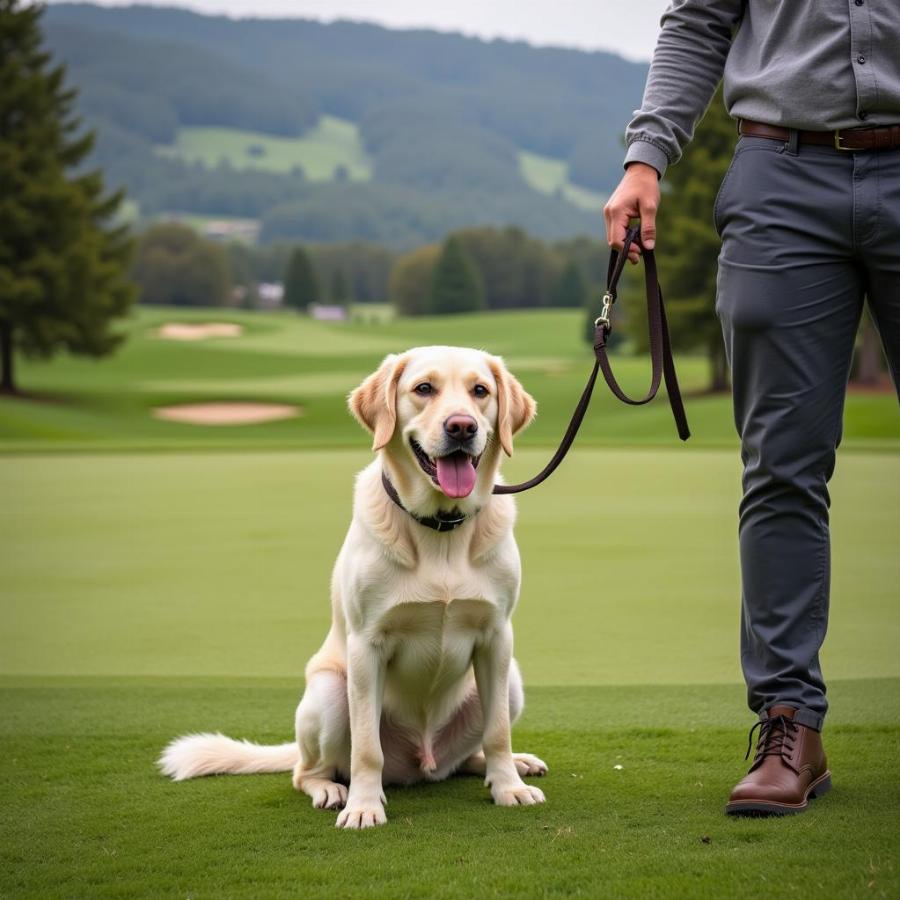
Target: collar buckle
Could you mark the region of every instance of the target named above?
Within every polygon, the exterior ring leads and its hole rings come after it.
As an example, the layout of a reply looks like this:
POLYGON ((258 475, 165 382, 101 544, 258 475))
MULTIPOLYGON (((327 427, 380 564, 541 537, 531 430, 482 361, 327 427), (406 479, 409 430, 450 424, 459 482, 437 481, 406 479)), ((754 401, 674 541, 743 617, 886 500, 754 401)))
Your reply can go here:
POLYGON ((391 501, 406 513, 418 523, 439 533, 451 531, 463 524, 478 512, 471 515, 461 514, 457 517, 422 517, 417 515, 404 507, 396 490, 383 468, 381 478, 384 489, 391 501))

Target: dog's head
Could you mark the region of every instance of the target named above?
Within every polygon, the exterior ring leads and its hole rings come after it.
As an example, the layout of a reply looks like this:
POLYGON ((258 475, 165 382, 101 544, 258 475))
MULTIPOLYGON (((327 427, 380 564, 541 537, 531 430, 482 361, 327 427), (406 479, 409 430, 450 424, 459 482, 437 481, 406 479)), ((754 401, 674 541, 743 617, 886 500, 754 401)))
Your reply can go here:
POLYGON ((506 368, 502 360, 481 351, 454 347, 425 347, 386 357, 381 366, 350 394, 349 405, 356 418, 374 434, 373 450, 387 449, 398 462, 406 461, 434 488, 453 500, 467 497, 474 491, 481 462, 489 463, 491 483, 499 458, 499 448, 511 456, 513 437, 533 419, 536 404, 506 368))

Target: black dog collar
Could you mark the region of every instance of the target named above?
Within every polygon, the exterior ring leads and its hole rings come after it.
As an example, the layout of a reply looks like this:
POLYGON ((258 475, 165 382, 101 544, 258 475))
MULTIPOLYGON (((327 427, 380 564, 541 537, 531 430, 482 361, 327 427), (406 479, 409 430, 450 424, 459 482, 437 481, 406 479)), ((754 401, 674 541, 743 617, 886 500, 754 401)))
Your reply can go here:
POLYGON ((421 517, 408 510, 404 507, 396 490, 383 469, 381 479, 385 491, 392 502, 409 515, 420 524, 438 532, 452 531, 473 517, 477 512, 470 515, 459 514, 458 509, 456 516, 452 513, 439 513, 434 517, 421 517))

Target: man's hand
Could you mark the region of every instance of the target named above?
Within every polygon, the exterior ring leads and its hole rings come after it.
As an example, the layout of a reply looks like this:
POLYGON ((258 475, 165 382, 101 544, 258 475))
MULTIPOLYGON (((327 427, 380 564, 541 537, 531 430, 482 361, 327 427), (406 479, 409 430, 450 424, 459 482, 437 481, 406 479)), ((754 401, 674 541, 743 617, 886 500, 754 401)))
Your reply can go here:
MULTIPOLYGON (((612 247, 621 251, 630 219, 641 218, 641 238, 647 249, 654 249, 656 230, 655 221, 660 199, 659 174, 655 168, 643 163, 635 162, 628 166, 621 181, 604 208, 608 243, 612 247)), ((634 265, 639 261, 640 249, 633 244, 629 250, 629 259, 634 265)))

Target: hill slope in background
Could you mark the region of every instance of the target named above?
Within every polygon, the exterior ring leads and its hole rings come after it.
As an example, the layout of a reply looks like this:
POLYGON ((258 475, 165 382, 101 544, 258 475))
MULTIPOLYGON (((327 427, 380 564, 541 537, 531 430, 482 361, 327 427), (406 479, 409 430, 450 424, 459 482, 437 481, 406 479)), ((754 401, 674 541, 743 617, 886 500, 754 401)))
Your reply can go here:
POLYGON ((546 238, 556 238, 597 230, 597 198, 613 186, 621 169, 621 132, 639 101, 647 68, 607 53, 552 49, 424 31, 395 31, 367 24, 297 20, 237 20, 157 7, 102 8, 84 3, 48 7, 45 20, 48 47, 70 67, 70 79, 81 91, 81 110, 101 135, 95 156, 113 182, 126 185, 146 216, 169 210, 261 218, 264 238, 369 239, 404 245, 438 238, 451 229, 471 224, 516 224, 546 238), (355 168, 337 154, 329 177, 330 158, 317 156, 315 166, 271 164, 271 144, 253 135, 300 140, 335 118, 356 130, 361 152, 355 168), (200 127, 222 135, 222 150, 208 144, 198 155, 185 135, 200 127), (536 155, 557 164, 560 176, 545 185, 526 164, 536 155))

